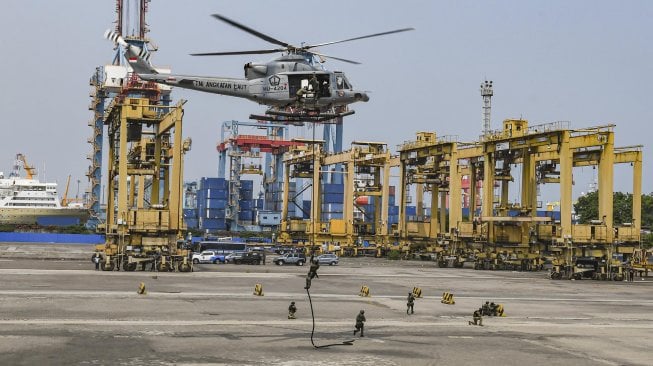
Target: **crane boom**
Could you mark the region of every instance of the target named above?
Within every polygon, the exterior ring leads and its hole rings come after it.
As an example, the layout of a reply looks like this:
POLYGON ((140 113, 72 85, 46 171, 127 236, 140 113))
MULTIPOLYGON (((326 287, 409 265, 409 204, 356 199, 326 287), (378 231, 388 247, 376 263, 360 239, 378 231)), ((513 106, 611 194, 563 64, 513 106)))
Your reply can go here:
POLYGON ((17 159, 21 161, 24 169, 26 173, 26 178, 29 179, 33 179, 34 175, 36 175, 35 167, 28 165, 25 155, 21 153, 17 153, 17 159))
POLYGON ((66 188, 63 197, 61 201, 61 205, 64 207, 69 206, 67 205, 71 202, 68 199, 69 185, 71 177, 71 175, 69 175, 67 179, 66 188))

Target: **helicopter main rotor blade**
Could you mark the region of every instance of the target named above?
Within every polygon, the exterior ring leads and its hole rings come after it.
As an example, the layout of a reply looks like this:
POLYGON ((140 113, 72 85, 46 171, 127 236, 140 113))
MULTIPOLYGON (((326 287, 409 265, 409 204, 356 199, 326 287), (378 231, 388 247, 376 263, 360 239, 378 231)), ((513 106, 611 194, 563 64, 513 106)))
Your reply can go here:
POLYGON ((307 49, 328 45, 347 42, 362 39, 375 37, 402 32, 411 31, 415 29, 411 27, 412 28, 404 28, 385 32, 367 35, 353 38, 336 41, 328 42, 323 43, 319 44, 305 46, 302 48, 307 49))
POLYGON ((197 53, 189 54, 192 56, 211 56, 234 55, 238 55, 261 54, 266 54, 280 52, 285 51, 285 49, 270 49, 266 50, 261 50, 241 51, 219 52, 201 53, 197 53))
POLYGON ((331 56, 316 52, 312 51, 307 51, 313 54, 321 57, 333 59, 348 63, 355 64, 362 64, 359 62, 355 61, 337 57, 331 56))
POLYGON ((294 48, 295 47, 285 42, 281 41, 269 36, 255 30, 223 16, 219 14, 212 14, 213 17, 229 24, 233 26, 271 43, 286 47, 294 48))

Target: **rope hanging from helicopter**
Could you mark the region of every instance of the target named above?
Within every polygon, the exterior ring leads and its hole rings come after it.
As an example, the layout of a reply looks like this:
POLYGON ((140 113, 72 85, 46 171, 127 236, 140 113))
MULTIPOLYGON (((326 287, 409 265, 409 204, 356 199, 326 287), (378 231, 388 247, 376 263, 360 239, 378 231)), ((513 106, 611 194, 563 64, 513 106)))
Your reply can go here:
POLYGON ((354 341, 353 339, 340 342, 341 343, 332 343, 324 345, 316 345, 314 338, 315 330, 315 317, 314 310, 310 293, 311 282, 312 278, 317 277, 317 268, 319 268, 319 263, 317 259, 314 259, 314 252, 312 248, 312 253, 310 258, 311 266, 308 273, 306 281, 306 287, 305 287, 308 297, 311 311, 312 323, 312 327, 310 339, 313 347, 317 349, 326 348, 334 346, 352 346, 354 341))
MULTIPOLYGON (((312 327, 310 339, 313 346, 315 349, 326 348, 333 346, 353 345, 354 340, 344 341, 340 343, 335 343, 317 346, 314 341, 315 327, 315 317, 310 290, 313 278, 319 278, 317 271, 319 268, 319 261, 314 258, 315 244, 314 235, 311 235, 311 254, 309 271, 306 278, 306 284, 305 288, 309 301, 311 311, 312 323, 312 327)), ((315 167, 316 152, 315 149, 315 123, 310 123, 313 127, 313 133, 312 138, 313 142, 312 146, 313 166, 315 167)), ((311 214, 311 225, 314 229, 315 223, 315 218, 311 214)), ((315 181, 314 183, 314 190, 315 188, 315 181)))

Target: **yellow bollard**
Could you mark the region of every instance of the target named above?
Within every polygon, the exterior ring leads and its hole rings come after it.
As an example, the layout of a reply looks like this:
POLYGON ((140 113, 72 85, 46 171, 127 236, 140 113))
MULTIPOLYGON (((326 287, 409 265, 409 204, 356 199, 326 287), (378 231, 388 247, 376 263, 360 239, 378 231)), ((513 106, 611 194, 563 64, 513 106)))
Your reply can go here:
POLYGON ((497 307, 497 316, 501 317, 505 317, 504 309, 502 304, 498 304, 497 307))
POLYGON ((453 294, 448 292, 444 292, 442 296, 442 298, 441 303, 450 305, 454 305, 455 303, 454 296, 453 294))
POLYGON ((257 296, 264 296, 263 291, 262 285, 260 284, 256 284, 254 289, 254 293, 253 294, 257 296))
POLYGON ((143 282, 141 282, 137 291, 138 294, 141 295, 146 295, 147 293, 145 285, 143 282))
POLYGON ((370 290, 368 286, 364 285, 363 284, 359 293, 359 296, 364 297, 370 297, 370 290))

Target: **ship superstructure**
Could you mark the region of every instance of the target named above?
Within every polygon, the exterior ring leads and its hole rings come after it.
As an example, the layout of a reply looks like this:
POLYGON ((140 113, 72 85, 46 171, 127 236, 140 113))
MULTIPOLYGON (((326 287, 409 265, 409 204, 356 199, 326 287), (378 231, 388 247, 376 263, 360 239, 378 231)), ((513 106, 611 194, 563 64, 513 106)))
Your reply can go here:
POLYGON ((0 173, 0 224, 36 224, 49 225, 78 224, 86 221, 89 215, 88 210, 78 204, 72 204, 65 207, 61 205, 57 192, 57 183, 42 182, 34 177, 34 173, 30 170, 27 177, 20 177, 15 165, 13 172, 7 177, 0 173))

